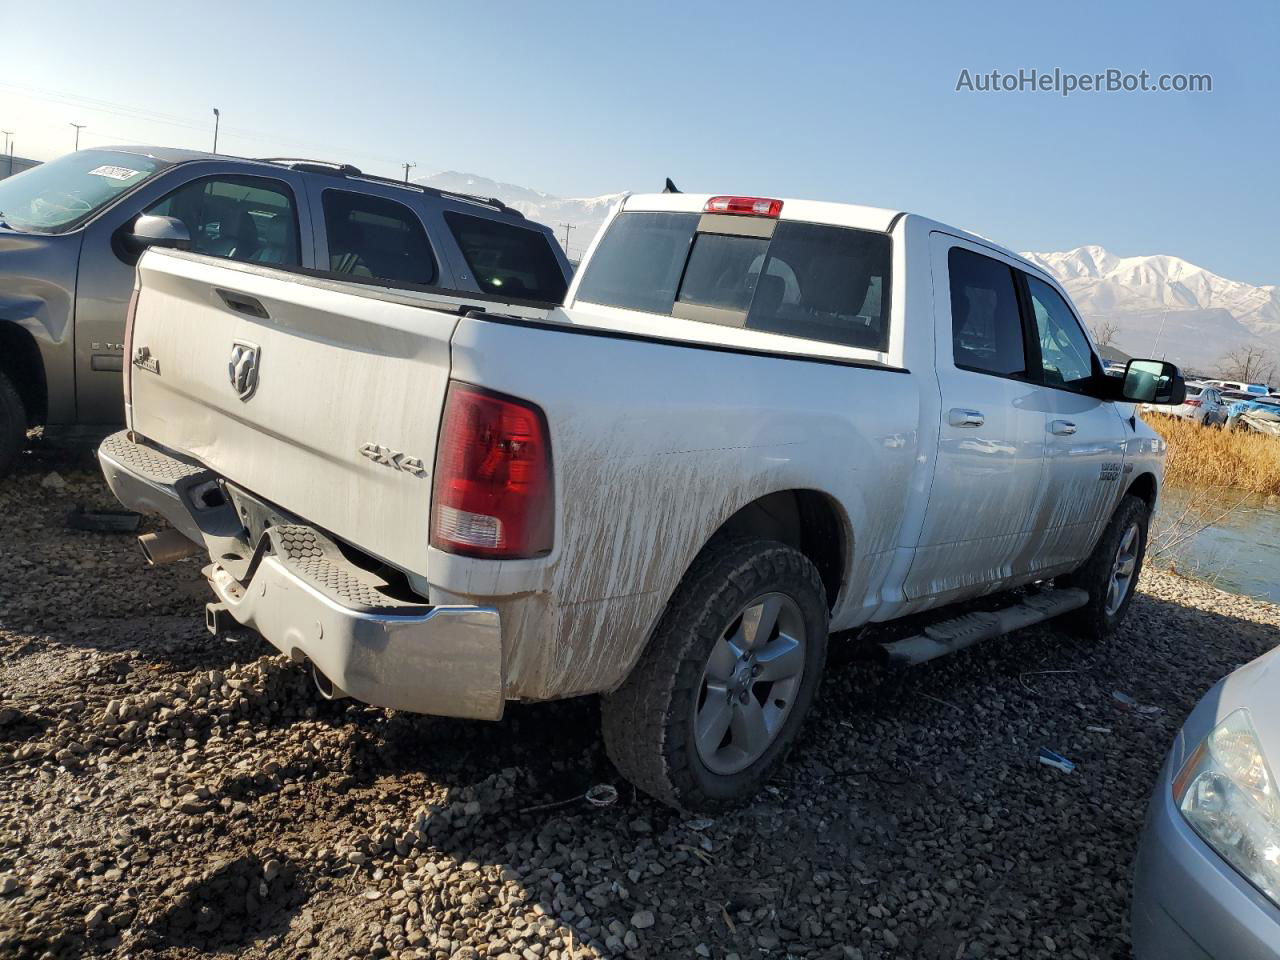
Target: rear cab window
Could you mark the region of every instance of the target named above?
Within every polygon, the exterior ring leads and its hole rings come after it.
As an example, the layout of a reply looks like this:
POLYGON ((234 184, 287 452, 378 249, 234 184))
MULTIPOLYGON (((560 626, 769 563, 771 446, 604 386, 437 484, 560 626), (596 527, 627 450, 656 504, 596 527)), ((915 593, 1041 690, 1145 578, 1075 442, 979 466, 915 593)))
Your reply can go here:
POLYGON ((547 235, 540 231, 484 217, 445 210, 443 217, 474 279, 482 292, 498 296, 562 303, 567 287, 567 281, 547 235))
POLYGON ((710 214, 635 211, 619 214, 601 239, 576 291, 579 301, 884 352, 888 348, 891 241, 887 234, 853 228, 797 221, 710 214))

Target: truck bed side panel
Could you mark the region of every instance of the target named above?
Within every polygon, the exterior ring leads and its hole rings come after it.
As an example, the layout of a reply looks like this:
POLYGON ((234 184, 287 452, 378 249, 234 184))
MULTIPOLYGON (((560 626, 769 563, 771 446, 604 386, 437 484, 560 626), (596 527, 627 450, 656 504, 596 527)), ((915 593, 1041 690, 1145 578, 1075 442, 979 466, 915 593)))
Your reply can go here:
POLYGON ((433 588, 500 607, 507 646, 509 694, 535 698, 606 689, 621 683, 643 647, 649 631, 695 555, 727 518, 757 498, 780 490, 805 489, 823 492, 835 502, 843 535, 854 539, 853 562, 832 620, 837 628, 859 618, 869 597, 873 600, 895 549, 916 450, 920 384, 902 372, 649 342, 612 336, 464 319, 454 337, 454 377, 532 400, 545 410, 551 432, 558 508, 555 551, 545 560, 498 563, 465 560, 432 550, 428 575, 433 588))

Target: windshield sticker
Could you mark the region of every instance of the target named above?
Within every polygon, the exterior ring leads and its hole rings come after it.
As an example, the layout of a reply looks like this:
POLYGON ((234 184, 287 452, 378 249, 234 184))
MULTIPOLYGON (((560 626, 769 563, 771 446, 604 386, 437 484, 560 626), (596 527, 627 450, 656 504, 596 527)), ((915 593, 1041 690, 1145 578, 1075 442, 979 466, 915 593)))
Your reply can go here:
POLYGON ((102 165, 88 171, 89 175, 100 176, 120 181, 127 180, 138 175, 143 171, 134 170, 126 167, 114 165, 102 165))

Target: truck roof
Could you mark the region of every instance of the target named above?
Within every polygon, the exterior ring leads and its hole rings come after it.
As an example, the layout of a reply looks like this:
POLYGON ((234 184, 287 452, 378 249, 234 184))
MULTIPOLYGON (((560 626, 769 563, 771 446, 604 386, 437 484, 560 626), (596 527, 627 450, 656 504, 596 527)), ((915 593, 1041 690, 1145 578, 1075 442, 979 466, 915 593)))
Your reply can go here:
MULTIPOLYGON (((1044 270, 1015 252, 981 235, 903 210, 844 203, 788 198, 770 198, 781 200, 782 206, 778 219, 820 223, 888 233, 904 218, 909 218, 927 230, 944 232, 992 248, 1017 261, 1035 274, 1044 275, 1044 270)), ((661 211, 702 213, 709 198, 725 194, 696 193, 655 193, 651 194, 633 194, 625 198, 622 209, 629 211, 661 211)))

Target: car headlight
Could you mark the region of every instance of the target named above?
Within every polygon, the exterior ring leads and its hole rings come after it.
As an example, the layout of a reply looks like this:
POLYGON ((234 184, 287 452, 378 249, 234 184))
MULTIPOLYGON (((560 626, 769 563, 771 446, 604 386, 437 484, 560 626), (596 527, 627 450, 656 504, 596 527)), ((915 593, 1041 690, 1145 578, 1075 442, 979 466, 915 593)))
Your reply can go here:
POLYGON ((1184 818, 1210 847, 1270 899, 1280 907, 1280 794, 1246 710, 1238 710, 1226 717, 1191 754, 1173 782, 1174 797, 1184 818))

